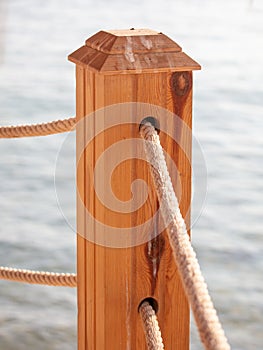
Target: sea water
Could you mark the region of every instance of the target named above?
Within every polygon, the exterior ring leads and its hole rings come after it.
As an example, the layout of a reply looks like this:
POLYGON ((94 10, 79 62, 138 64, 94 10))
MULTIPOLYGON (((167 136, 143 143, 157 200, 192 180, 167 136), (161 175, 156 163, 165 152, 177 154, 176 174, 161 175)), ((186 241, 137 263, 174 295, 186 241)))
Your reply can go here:
MULTIPOLYGON (((144 1, 83 1, 0 0, 0 125, 43 122, 75 115, 75 66, 67 60, 67 55, 82 45, 85 39, 101 29, 138 28, 150 28, 164 32, 180 44, 187 53, 202 65, 202 72, 194 72, 194 134, 202 146, 207 172, 207 192, 202 212, 194 207, 195 222, 192 229, 193 243, 217 310, 233 349, 238 350, 260 349, 263 345, 262 323, 263 319, 263 238, 262 233, 263 193, 263 106, 263 5, 259 0, 205 1, 190 0, 144 1)), ((74 133, 67 145, 67 157, 58 157, 65 135, 15 140, 0 140, 0 265, 60 272, 75 272, 76 249, 74 228, 75 216, 74 133), (61 209, 57 202, 57 194, 63 203, 61 209), (54 187, 54 173, 57 180, 54 187), (56 164, 60 164, 56 173, 56 164)), ((77 320, 76 293, 74 289, 37 286, 0 281, 0 350, 23 350, 28 349, 71 350, 77 348, 77 320)), ((191 348, 197 350, 202 348, 193 322, 191 348)))

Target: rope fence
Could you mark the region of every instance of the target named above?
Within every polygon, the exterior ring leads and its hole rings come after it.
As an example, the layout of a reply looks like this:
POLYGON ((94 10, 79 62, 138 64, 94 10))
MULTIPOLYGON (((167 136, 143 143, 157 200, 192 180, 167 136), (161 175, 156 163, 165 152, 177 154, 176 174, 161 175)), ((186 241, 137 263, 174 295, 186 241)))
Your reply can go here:
POLYGON ((66 132, 74 130, 76 123, 76 118, 72 116, 72 118, 61 120, 54 121, 46 123, 26 125, 16 126, 4 126, 0 127, 0 138, 19 138, 23 137, 44 136, 66 132))
POLYGON ((140 129, 141 135, 146 142, 144 144, 147 159, 149 163, 153 180, 159 201, 162 205, 162 214, 166 227, 168 227, 168 235, 175 259, 187 297, 191 305, 201 340, 206 350, 231 350, 229 345, 208 292, 207 286, 202 275, 200 267, 194 251, 191 244, 184 220, 181 214, 178 202, 173 187, 166 163, 158 134, 152 124, 146 123, 140 129))
POLYGON ((148 350, 164 350, 164 346, 162 337, 158 322, 155 311, 148 301, 144 301, 141 305, 139 309, 139 313, 140 313, 143 324, 144 331, 148 350))
MULTIPOLYGON (((157 194, 163 218, 168 234, 169 239, 184 288, 192 309, 200 336, 202 342, 206 350, 231 350, 208 292, 207 286, 202 275, 200 267, 194 251, 192 247, 185 223, 180 211, 179 205, 173 187, 167 167, 159 137, 153 125, 149 123, 141 125, 140 132, 142 137, 145 141, 144 145, 147 159, 150 164, 151 173, 157 194)), ((75 274, 46 272, 0 267, 0 279, 36 284, 55 286, 77 287, 77 275, 75 274)), ((0 127, 0 138, 13 138, 39 136, 50 135, 70 131, 74 129, 76 125, 76 118, 70 118, 41 124, 0 127)), ((148 301, 142 303, 139 309, 143 324, 148 350, 164 350, 163 342, 155 311, 148 301)))
MULTIPOLYGON (((76 287, 77 283, 77 278, 75 274, 46 272, 40 271, 34 271, 21 269, 17 269, 6 267, 0 267, 0 279, 2 279, 20 282, 24 282, 34 284, 39 284, 53 286, 59 286, 76 287)), ((0 138, 15 138, 39 136, 44 136, 66 132, 71 131, 75 129, 76 121, 76 117, 66 119, 54 121, 46 123, 25 125, 17 126, 4 126, 0 127, 0 138)))
POLYGON ((19 282, 23 282, 33 284, 38 284, 52 286, 75 287, 77 286, 77 278, 76 274, 62 273, 47 272, 39 271, 35 271, 22 269, 18 269, 6 267, 0 267, 0 279, 2 279, 19 282))

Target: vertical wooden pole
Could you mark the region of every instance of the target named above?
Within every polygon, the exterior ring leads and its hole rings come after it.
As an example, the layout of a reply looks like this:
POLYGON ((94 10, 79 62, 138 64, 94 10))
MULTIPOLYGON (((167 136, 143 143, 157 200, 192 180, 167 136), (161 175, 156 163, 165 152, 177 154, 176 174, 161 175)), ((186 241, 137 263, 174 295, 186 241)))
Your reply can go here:
MULTIPOLYGON (((114 169, 110 181, 105 174, 114 160, 110 155, 102 159, 103 154, 113 145, 126 140, 135 140, 140 138, 136 113, 140 113, 140 103, 147 104, 150 114, 157 117, 160 123, 166 123, 158 111, 161 107, 175 114, 190 128, 192 120, 192 70, 201 68, 198 64, 182 52, 179 46, 163 34, 144 29, 138 30, 102 31, 87 40, 85 45, 70 55, 69 59, 77 64, 76 73, 77 100, 76 104, 77 126, 77 224, 78 236, 77 240, 78 292, 78 350, 101 350, 146 349, 146 345, 138 308, 144 298, 154 298, 158 305, 158 315, 166 350, 189 350, 189 307, 179 277, 165 230, 155 238, 151 237, 152 232, 140 232, 147 238, 138 245, 133 244, 133 234, 119 244, 109 244, 109 233, 107 227, 121 228, 124 232, 126 228, 136 227, 154 216, 159 206, 147 163, 139 158, 136 147, 132 148, 133 158, 129 157, 114 169), (148 185, 148 197, 144 205, 134 210, 131 193, 131 184, 138 179, 143 179, 148 185), (102 202, 106 198, 111 190, 117 198, 127 204, 125 212, 119 212, 102 202), (124 123, 121 117, 133 109, 134 122, 124 123), (111 128, 107 128, 110 118, 116 118, 116 114, 120 119, 111 128), (102 172, 96 173, 95 169, 98 162, 102 162, 102 172), (101 198, 94 189, 94 185, 99 186, 101 198), (93 217, 93 221, 88 220, 87 212, 93 217), (101 228, 99 223, 104 223, 105 227, 101 228), (128 103, 127 109, 123 103, 128 103), (138 106, 130 103, 137 102, 138 106)), ((180 204, 181 212, 189 223, 189 209, 191 201, 191 160, 187 158, 182 150, 161 127, 160 137, 163 146, 172 159, 168 163, 175 162, 180 176, 180 181, 173 179, 175 190, 179 182, 182 194, 180 204)), ((178 127, 175 120, 169 125, 172 134, 177 134, 177 142, 183 139, 191 146, 191 133, 186 137, 178 127)), ((157 230, 159 223, 157 218, 149 227, 157 230)), ((139 200, 143 197, 143 191, 132 194, 139 200)), ((119 146, 118 153, 125 155, 125 148, 119 146)))

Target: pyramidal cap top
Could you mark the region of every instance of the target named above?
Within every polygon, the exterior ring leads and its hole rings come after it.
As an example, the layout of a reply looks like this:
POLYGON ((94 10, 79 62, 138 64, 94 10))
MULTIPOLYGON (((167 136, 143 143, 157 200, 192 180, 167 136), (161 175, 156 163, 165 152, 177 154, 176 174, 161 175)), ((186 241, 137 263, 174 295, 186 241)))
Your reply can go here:
POLYGON ((68 56, 69 60, 77 64, 104 74, 139 73, 170 71, 189 71, 201 69, 200 65, 183 52, 180 46, 164 34, 148 29, 132 29, 126 30, 120 30, 100 31, 85 41, 86 44, 68 56))

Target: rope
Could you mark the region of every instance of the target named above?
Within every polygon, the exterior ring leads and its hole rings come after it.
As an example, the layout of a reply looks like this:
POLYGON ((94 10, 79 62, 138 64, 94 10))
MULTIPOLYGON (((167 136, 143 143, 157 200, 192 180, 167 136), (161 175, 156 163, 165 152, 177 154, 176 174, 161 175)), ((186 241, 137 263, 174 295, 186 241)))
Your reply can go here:
POLYGON ((149 302, 145 301, 146 302, 143 302, 139 309, 140 314, 143 322, 144 329, 148 350, 164 350, 164 347, 162 338, 161 333, 155 311, 151 305, 150 306, 149 302))
POLYGON ((179 206, 172 184, 165 160, 159 137, 153 126, 149 122, 141 127, 141 135, 145 140, 145 149, 148 162, 151 164, 151 171, 158 197, 162 210, 161 212, 165 223, 168 228, 168 235, 175 259, 185 291, 191 305, 200 336, 206 350, 231 350, 208 292, 207 286, 202 275, 199 264, 194 251, 191 245, 184 220, 181 214, 179 206))
POLYGON ((77 277, 75 274, 63 273, 58 273, 38 271, 34 271, 21 269, 17 269, 5 267, 0 267, 0 279, 11 280, 9 281, 23 282, 33 284, 39 284, 53 286, 76 287, 77 283, 77 277))
POLYGON ((12 126, 0 127, 0 138, 17 138, 24 137, 43 136, 55 134, 72 131, 75 128, 76 120, 74 117, 67 119, 54 121, 52 122, 37 124, 30 125, 12 126))

